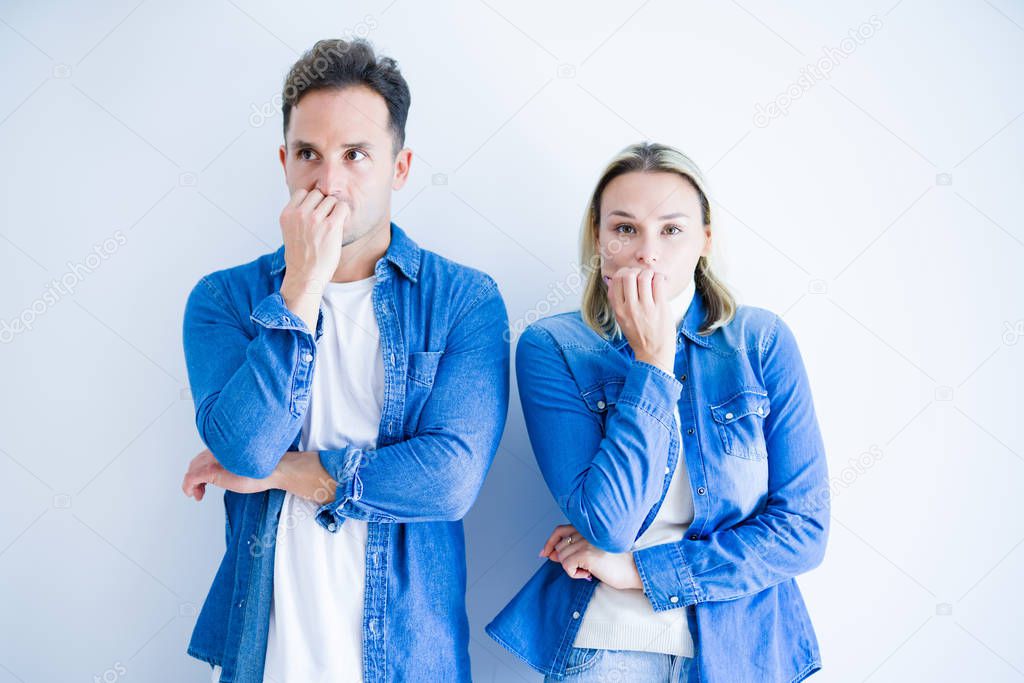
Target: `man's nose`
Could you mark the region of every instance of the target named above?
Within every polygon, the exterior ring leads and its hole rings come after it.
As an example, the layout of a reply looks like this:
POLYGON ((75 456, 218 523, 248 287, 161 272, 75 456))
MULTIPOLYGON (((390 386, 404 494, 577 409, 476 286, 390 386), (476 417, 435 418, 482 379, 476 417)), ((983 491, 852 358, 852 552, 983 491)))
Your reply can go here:
POLYGON ((316 188, 325 195, 335 194, 340 198, 347 195, 346 189, 346 174, 343 168, 338 165, 329 163, 325 163, 317 177, 316 184, 316 188))

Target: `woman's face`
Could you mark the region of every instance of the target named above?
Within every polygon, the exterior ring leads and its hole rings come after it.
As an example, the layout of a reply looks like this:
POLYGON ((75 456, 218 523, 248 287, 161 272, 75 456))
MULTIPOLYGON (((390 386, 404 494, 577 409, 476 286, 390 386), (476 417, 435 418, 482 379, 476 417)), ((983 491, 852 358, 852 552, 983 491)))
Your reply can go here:
POLYGON ((599 248, 602 259, 602 271, 605 281, 621 268, 627 267, 653 270, 666 276, 670 299, 684 291, 692 281, 699 257, 708 255, 711 245, 711 229, 703 225, 701 206, 698 191, 685 177, 673 172, 630 172, 615 178, 606 186, 600 199, 599 248))

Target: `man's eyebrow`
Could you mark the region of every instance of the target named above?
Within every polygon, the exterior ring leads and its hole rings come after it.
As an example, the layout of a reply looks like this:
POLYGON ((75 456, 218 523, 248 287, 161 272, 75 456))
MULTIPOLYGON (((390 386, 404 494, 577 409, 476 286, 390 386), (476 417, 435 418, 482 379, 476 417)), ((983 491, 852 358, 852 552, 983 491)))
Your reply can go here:
MULTIPOLYGON (((667 214, 659 217, 658 220, 667 220, 680 217, 689 217, 687 213, 677 212, 675 213, 667 214)), ((635 216, 625 211, 619 210, 610 211, 608 215, 622 216, 631 219, 636 220, 635 216)))
MULTIPOLYGON (((374 145, 367 141, 359 141, 361 142, 344 143, 339 147, 343 149, 356 148, 365 148, 370 149, 374 147, 374 145)), ((291 145, 295 148, 310 148, 314 150, 319 150, 316 144, 299 139, 295 139, 291 145)))

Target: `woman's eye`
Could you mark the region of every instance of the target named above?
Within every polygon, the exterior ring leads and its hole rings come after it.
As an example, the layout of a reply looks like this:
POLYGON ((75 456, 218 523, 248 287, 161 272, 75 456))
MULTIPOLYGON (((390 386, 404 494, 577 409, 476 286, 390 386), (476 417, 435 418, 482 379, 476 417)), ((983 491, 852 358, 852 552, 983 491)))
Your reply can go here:
POLYGON ((360 150, 350 150, 346 155, 349 160, 354 161, 359 161, 363 158, 366 158, 366 154, 360 150), (357 158, 356 155, 360 155, 357 158))
POLYGON ((621 224, 615 227, 615 231, 621 233, 634 231, 633 226, 626 224, 621 224))
POLYGON ((679 226, 674 225, 666 226, 665 230, 670 232, 667 234, 677 234, 683 231, 679 226))

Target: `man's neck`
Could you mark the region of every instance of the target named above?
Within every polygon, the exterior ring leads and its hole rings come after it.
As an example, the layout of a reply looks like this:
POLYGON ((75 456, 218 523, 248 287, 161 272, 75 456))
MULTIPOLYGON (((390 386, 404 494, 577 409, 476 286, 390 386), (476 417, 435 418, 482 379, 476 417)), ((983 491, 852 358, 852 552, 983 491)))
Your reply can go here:
POLYGON ((340 261, 330 281, 335 282, 350 282, 370 278, 374 273, 376 264, 386 252, 391 242, 390 220, 374 228, 360 239, 343 246, 340 261))

